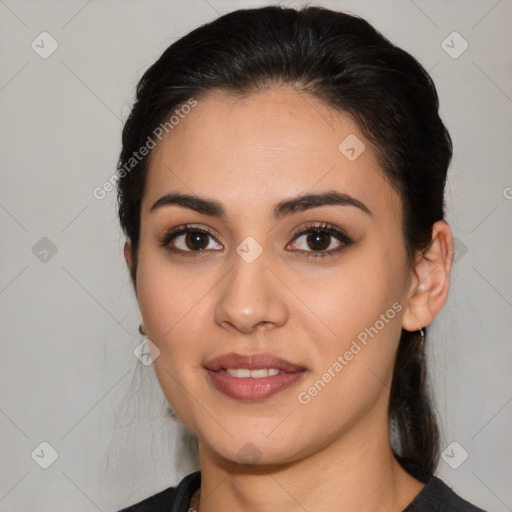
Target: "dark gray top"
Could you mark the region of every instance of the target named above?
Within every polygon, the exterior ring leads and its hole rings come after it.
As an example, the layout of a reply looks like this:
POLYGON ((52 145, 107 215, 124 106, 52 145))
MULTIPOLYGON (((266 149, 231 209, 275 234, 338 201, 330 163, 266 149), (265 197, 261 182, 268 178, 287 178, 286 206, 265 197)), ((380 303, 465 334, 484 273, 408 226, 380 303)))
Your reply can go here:
MULTIPOLYGON (((170 487, 142 501, 123 509, 118 512, 194 512, 190 509, 190 500, 195 491, 200 487, 201 479, 200 471, 196 471, 184 477, 176 487, 170 487)), ((485 511, 467 502, 460 497, 440 479, 431 475, 418 495, 402 512, 485 512, 485 511)))

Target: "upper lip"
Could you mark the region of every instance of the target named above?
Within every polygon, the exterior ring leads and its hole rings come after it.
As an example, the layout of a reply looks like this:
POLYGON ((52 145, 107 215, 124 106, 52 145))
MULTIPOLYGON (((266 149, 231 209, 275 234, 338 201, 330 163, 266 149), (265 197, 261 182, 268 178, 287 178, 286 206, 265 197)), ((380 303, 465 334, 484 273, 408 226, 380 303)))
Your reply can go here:
POLYGON ((267 353, 259 353, 244 355, 236 353, 230 353, 218 356, 209 360, 205 364, 205 368, 214 371, 229 369, 251 369, 272 368, 287 372, 296 372, 305 370, 305 368, 286 360, 267 353))

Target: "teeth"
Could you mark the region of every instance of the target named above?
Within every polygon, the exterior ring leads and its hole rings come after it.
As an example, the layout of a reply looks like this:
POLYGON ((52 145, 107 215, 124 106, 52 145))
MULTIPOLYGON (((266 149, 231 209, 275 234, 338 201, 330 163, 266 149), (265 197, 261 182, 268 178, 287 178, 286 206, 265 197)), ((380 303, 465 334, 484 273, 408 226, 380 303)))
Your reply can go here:
POLYGON ((232 368, 226 370, 228 374, 234 377, 241 378, 256 378, 254 379, 277 375, 280 370, 272 368, 268 369, 266 368, 250 370, 251 369, 230 369, 232 368))

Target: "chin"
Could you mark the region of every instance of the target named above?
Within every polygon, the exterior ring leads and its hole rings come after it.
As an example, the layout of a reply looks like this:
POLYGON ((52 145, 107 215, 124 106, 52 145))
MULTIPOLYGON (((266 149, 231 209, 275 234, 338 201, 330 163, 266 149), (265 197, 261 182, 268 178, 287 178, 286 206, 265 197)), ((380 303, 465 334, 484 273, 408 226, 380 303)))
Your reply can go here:
POLYGON ((207 437, 199 435, 200 444, 204 443, 208 446, 208 450, 213 452, 229 464, 237 464, 250 467, 262 467, 268 465, 278 465, 290 463, 302 459, 307 453, 307 446, 302 447, 298 445, 297 440, 305 441, 302 435, 293 436, 289 430, 278 434, 267 436, 276 426, 276 422, 272 421, 272 428, 264 429, 259 433, 251 433, 248 429, 228 430, 233 437, 223 431, 220 438, 207 437))

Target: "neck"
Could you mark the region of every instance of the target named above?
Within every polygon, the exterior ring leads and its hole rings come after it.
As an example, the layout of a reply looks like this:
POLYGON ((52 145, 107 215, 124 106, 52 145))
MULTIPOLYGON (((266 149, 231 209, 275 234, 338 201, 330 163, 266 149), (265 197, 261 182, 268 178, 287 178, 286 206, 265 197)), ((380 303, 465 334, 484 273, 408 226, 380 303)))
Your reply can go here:
POLYGON ((393 456, 386 419, 386 428, 380 428, 383 422, 375 422, 374 418, 363 425, 359 424, 314 453, 288 464, 242 465, 223 459, 200 440, 199 451, 202 484, 198 512, 219 512, 227 509, 251 512, 261 512, 274 509, 286 511, 325 510, 372 512, 376 510, 383 512, 400 512, 411 502, 420 491, 424 484, 413 477, 402 468, 393 456))

